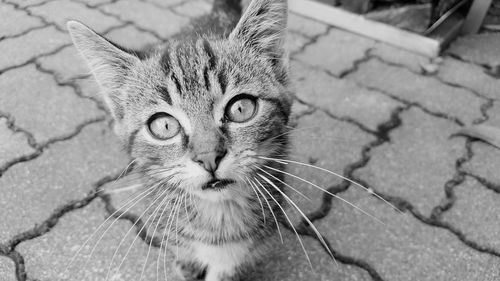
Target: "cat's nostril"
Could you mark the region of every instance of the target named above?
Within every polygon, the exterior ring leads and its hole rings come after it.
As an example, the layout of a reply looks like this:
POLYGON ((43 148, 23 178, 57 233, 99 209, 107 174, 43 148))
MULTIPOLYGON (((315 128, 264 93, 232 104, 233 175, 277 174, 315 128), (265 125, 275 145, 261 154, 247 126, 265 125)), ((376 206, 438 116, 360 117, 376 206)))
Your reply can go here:
POLYGON ((218 166, 224 157, 226 155, 227 151, 216 151, 212 152, 204 153, 196 155, 194 159, 192 159, 196 162, 206 170, 212 173, 216 171, 218 167, 218 166))

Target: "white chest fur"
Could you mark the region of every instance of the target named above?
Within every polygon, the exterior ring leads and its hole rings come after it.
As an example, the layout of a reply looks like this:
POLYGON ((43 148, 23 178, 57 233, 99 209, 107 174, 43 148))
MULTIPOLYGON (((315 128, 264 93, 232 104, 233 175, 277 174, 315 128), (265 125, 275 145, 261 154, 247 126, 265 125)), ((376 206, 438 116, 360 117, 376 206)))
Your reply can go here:
POLYGON ((194 243, 192 246, 195 252, 196 259, 203 264, 208 265, 208 270, 206 278, 206 281, 217 281, 222 280, 220 276, 232 275, 237 267, 244 263, 249 261, 251 258, 249 250, 250 246, 250 242, 246 241, 242 242, 227 243, 221 246, 209 245, 198 242, 194 243))

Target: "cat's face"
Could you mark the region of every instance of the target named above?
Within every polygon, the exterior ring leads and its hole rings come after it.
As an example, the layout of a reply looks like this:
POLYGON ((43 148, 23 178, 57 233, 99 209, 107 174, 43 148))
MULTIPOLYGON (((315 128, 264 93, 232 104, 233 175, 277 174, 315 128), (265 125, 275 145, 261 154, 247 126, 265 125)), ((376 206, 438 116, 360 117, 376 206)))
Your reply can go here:
POLYGON ((214 201, 232 199, 238 194, 254 194, 247 186, 256 171, 255 166, 263 161, 258 156, 276 157, 285 153, 287 144, 286 130, 291 103, 291 96, 287 88, 288 80, 283 44, 286 21, 286 1, 258 1, 252 3, 236 28, 227 38, 217 38, 203 37, 185 42, 170 42, 142 58, 117 48, 80 24, 70 22, 69 27, 76 45, 88 60, 101 87, 106 101, 115 120, 115 128, 119 136, 124 140, 133 159, 150 177, 208 200, 214 201))

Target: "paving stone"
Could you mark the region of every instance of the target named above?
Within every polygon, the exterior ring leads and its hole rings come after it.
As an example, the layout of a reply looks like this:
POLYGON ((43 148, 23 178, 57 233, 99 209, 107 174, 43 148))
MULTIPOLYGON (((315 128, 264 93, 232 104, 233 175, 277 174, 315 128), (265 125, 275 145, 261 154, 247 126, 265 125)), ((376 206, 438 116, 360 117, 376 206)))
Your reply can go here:
MULTIPOLYGON (((129 231, 132 225, 129 221, 118 221, 112 225, 113 219, 106 221, 107 215, 104 211, 104 207, 100 200, 96 200, 84 209, 74 211, 64 216, 56 226, 48 234, 21 244, 17 249, 25 256, 28 273, 41 281, 58 280, 66 280, 72 276, 78 275, 79 280, 105 280, 109 268, 111 268, 110 280, 122 281, 129 280, 140 280, 142 268, 148 254, 149 245, 143 242, 140 238, 136 239, 136 230, 129 231), (102 238, 90 258, 90 254, 101 236, 102 238), (75 255, 77 255, 67 272, 66 268, 75 255), (109 266, 116 250, 116 255, 111 266, 109 266), (124 261, 119 271, 117 270, 122 260, 124 261), (103 226, 91 237, 104 221, 103 226), (80 246, 84 246, 83 250, 78 253, 80 246), (85 246, 84 244, 90 237, 90 241, 85 246), (104 230, 108 230, 104 236, 104 230), (126 253, 130 247, 130 252, 126 253)), ((166 270, 170 280, 178 281, 171 272, 170 256, 164 268, 163 250, 158 262, 159 249, 152 247, 144 273, 143 280, 156 280, 163 277, 166 270)))
POLYGON ((388 62, 397 64, 402 65, 417 73, 421 73, 422 69, 421 65, 425 64, 430 62, 430 59, 420 55, 413 53, 407 51, 381 42, 377 42, 373 49, 369 53, 388 62))
POLYGON ((500 99, 500 80, 492 77, 484 72, 484 68, 470 63, 466 63, 452 58, 447 57, 443 62, 443 63, 440 67, 438 74, 439 78, 447 82, 466 87, 490 98, 496 99, 500 99))
POLYGON ((422 223, 409 214, 400 214, 379 200, 365 197, 361 191, 351 188, 343 194, 346 199, 382 220, 385 226, 344 204, 334 201, 332 209, 327 217, 318 222, 318 228, 330 241, 333 247, 345 255, 365 261, 374 267, 384 280, 391 281, 427 281, 443 280, 452 281, 475 280, 497 280, 500 276, 498 269, 500 265, 500 259, 479 252, 466 246, 448 230, 429 226, 422 223))
POLYGON ((304 36, 309 37, 313 37, 325 33, 329 27, 327 25, 322 23, 302 16, 290 12, 288 22, 288 30, 298 33, 302 34, 304 36))
POLYGON ((290 32, 289 32, 287 36, 286 47, 288 51, 292 56, 301 51, 304 46, 312 40, 298 33, 290 32))
POLYGON ((383 91, 400 98, 411 102, 415 102, 432 111, 437 112, 444 113, 460 119, 464 123, 470 124, 476 119, 481 117, 480 108, 484 101, 466 90, 446 85, 433 78, 415 74, 404 68, 388 65, 376 60, 371 60, 361 65, 357 71, 347 77, 356 81, 357 83, 383 91))
POLYGON ((23 133, 19 132, 14 132, 8 128, 7 119, 4 118, 0 118, 0 143, 2 144, 0 147, 0 167, 12 160, 23 155, 27 155, 32 153, 36 151, 28 144, 27 137, 23 133))
POLYGON ((33 7, 28 9, 34 14, 41 16, 48 21, 56 24, 61 28, 65 30, 66 28, 66 22, 69 20, 78 20, 87 24, 94 30, 98 32, 103 32, 111 28, 123 23, 114 18, 103 14, 95 9, 90 9, 81 3, 70 1, 60 1, 54 1, 42 6, 33 7))
POLYGON ((496 65, 500 63, 500 54, 496 46, 500 46, 500 34, 496 33, 484 33, 480 34, 476 34, 460 37, 452 44, 446 52, 456 55, 465 60, 475 62, 473 63, 488 65, 496 65))
POLYGON ((128 163, 119 143, 104 122, 85 127, 79 135, 69 140, 52 144, 42 155, 35 159, 25 163, 12 166, 0 179, 0 203, 4 216, 0 223, 0 241, 6 240, 15 234, 29 229, 36 224, 48 218, 54 209, 70 200, 83 198, 91 189, 93 184, 100 178, 120 171, 128 163))
POLYGON ((1 281, 14 281, 16 280, 15 273, 15 266, 13 262, 13 261, 8 258, 0 256, 0 276, 2 277, 1 281))
POLYGON ((144 0, 147 2, 152 3, 156 5, 161 7, 168 8, 179 4, 183 2, 188 2, 185 0, 144 0))
POLYGON ((376 148, 372 152, 371 160, 365 167, 356 171, 355 175, 371 185, 374 189, 383 193, 401 197, 411 202, 425 216, 429 216, 433 207, 438 205, 440 201, 444 196, 444 184, 455 175, 455 161, 465 154, 465 139, 449 138, 459 127, 445 120, 434 118, 415 108, 402 115, 402 127, 395 130, 390 134, 391 142, 376 148))
POLYGON ((37 5, 43 5, 43 3, 48 3, 56 0, 6 0, 6 2, 10 3, 14 3, 20 7, 23 8, 30 6, 37 5))
POLYGON ((181 28, 189 22, 189 19, 185 17, 177 15, 167 10, 161 9, 149 3, 130 0, 122 0, 112 4, 103 6, 101 9, 109 13, 119 16, 121 19, 134 22, 138 26, 145 29, 156 32, 160 36, 166 38, 180 31, 181 28))
POLYGON ((174 7, 173 10, 180 14, 193 18, 201 16, 210 12, 212 8, 212 5, 202 0, 197 0, 195 1, 189 1, 184 3, 184 4, 174 7))
POLYGON ((69 45, 58 52, 52 55, 43 57, 37 60, 41 64, 42 68, 50 71, 55 73, 59 82, 66 82, 77 76, 86 75, 90 73, 90 69, 88 68, 87 63, 79 53, 73 45, 69 45))
POLYGON ((54 138, 64 136, 71 132, 80 124, 87 121, 102 117, 104 115, 102 111, 97 108, 96 104, 91 101, 80 98, 75 94, 72 88, 58 86, 51 75, 37 71, 32 64, 6 72, 0 76, 0 87, 3 91, 0 94, 0 98, 1 110, 5 111, 13 115, 16 120, 16 124, 32 133, 39 144, 54 138))
POLYGON ((20 34, 30 29, 44 25, 43 23, 39 18, 30 17, 25 11, 16 10, 13 6, 9 5, 0 5, 0 18, 2 18, 2 24, 0 27, 0 39, 6 36, 11 36, 20 34))
MULTIPOLYGON (((338 121, 331 118, 322 112, 316 112, 310 115, 307 115, 299 119, 296 130, 290 134, 291 142, 291 153, 289 159, 308 164, 312 163, 316 166, 327 169, 339 174, 343 174, 345 166, 361 159, 361 153, 362 147, 375 140, 374 137, 347 123, 338 121)), ((288 188, 288 193, 293 201, 297 202, 298 206, 306 213, 316 210, 321 205, 322 201, 323 192, 305 182, 291 176, 286 176, 286 182, 312 200, 308 201, 296 192, 288 188)), ((326 189, 327 188, 340 183, 342 179, 328 173, 316 169, 294 164, 288 164, 286 168, 287 172, 302 178, 326 189)), ((299 214, 294 212, 290 206, 290 211, 295 218, 299 214)))
POLYGON ((128 25, 121 28, 115 29, 107 34, 105 37, 120 45, 130 49, 137 50, 141 49, 151 44, 158 43, 158 39, 152 35, 148 33, 139 30, 132 25, 128 25))
POLYGON ((78 2, 85 3, 83 4, 88 4, 88 5, 93 7, 110 3, 114 2, 114 0, 75 0, 78 2))
POLYGON ((464 165, 464 170, 472 174, 488 180, 488 181, 497 185, 500 185, 500 176, 498 172, 498 168, 500 164, 500 150, 494 148, 488 144, 477 142, 472 145, 472 150, 474 154, 473 159, 464 165))
POLYGON ((353 67, 356 60, 362 59, 365 55, 366 51, 373 47, 375 43, 373 40, 365 38, 337 29, 331 29, 327 35, 323 36, 314 44, 307 47, 304 52, 296 56, 297 59, 305 63, 319 67, 328 71, 335 76, 339 76, 353 67))
POLYGON ((104 102, 100 94, 100 90, 98 85, 93 76, 87 78, 77 79, 74 80, 76 84, 80 89, 82 95, 88 97, 89 97, 100 102, 104 102))
POLYGON ((0 52, 3 56, 0 56, 0 71, 6 68, 21 65, 27 62, 31 59, 40 55, 49 53, 66 44, 70 44, 71 40, 68 35, 64 34, 51 26, 46 28, 34 30, 23 36, 16 38, 11 38, 0 41, 0 52))
POLYGON ((464 183, 454 189, 457 199, 455 203, 451 209, 444 213, 443 220, 451 224, 463 232, 467 238, 476 241, 480 241, 481 245, 486 246, 500 252, 500 241, 497 234, 500 233, 500 225, 498 222, 500 218, 500 194, 487 189, 474 179, 468 178, 464 183))
POLYGON ((312 68, 300 62, 292 61, 291 66, 294 83, 295 81, 296 94, 298 98, 319 108, 326 110, 332 114, 339 117, 349 117, 363 124, 369 128, 375 131, 378 125, 390 119, 391 112, 401 104, 379 92, 365 89, 348 80, 335 78, 320 70, 312 68))

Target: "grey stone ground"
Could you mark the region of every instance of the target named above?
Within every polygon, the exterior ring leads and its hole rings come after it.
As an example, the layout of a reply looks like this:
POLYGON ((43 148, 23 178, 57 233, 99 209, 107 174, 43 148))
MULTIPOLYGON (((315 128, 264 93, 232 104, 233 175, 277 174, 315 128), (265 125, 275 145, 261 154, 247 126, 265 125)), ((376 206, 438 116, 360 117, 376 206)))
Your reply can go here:
MULTIPOLYGON (((313 263, 310 268, 293 232, 284 229, 284 246, 277 240, 271 258, 251 280, 500 280, 500 152, 482 143, 463 138, 449 138, 463 125, 485 123, 500 127, 500 80, 485 74, 486 64, 500 63, 500 34, 477 35, 459 39, 447 52, 437 74, 430 76, 422 75, 420 64, 429 62, 425 58, 291 14, 290 23, 290 47, 297 91, 294 119, 300 129, 294 135, 294 157, 343 174, 364 184, 401 209, 401 214, 356 186, 323 172, 290 165, 289 171, 325 187, 379 219, 382 223, 341 202, 290 177, 289 181, 312 199, 293 197, 313 220, 328 242, 338 264, 333 262, 309 229, 292 215, 313 263)), ((67 272, 65 268, 89 235, 119 206, 119 198, 110 198, 94 191, 115 178, 129 163, 110 130, 95 84, 72 46, 63 25, 67 18, 80 19, 119 43, 132 48, 168 38, 194 17, 209 10, 210 4, 202 0, 0 0, 0 280, 104 280, 109 268, 116 270, 130 247, 130 251, 119 271, 111 274, 113 280, 139 280, 150 244, 135 238, 139 227, 132 227, 135 216, 126 216, 111 227, 109 221, 103 226, 110 229, 97 246, 89 262, 85 262, 97 239, 83 249, 67 272)), ((172 273, 159 249, 153 247, 145 267, 145 280, 156 280, 172 273)))

